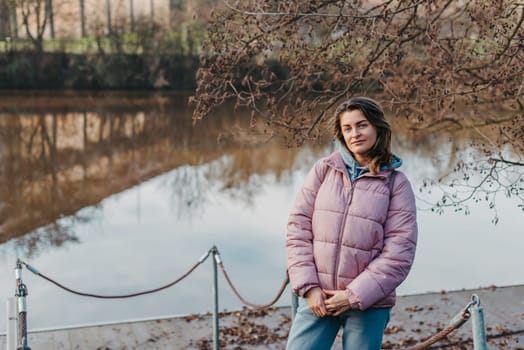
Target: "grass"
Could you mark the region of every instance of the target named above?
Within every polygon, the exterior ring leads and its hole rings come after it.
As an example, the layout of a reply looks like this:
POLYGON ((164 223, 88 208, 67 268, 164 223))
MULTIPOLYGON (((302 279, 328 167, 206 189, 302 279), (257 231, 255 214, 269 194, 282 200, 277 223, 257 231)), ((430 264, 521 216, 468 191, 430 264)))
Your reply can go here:
MULTIPOLYGON (((56 53, 79 54, 95 54, 102 50, 106 53, 111 54, 117 53, 132 54, 143 54, 154 50, 155 54, 169 54, 198 55, 202 42, 206 36, 205 29, 201 26, 186 26, 182 25, 172 30, 163 30, 155 31, 148 29, 132 32, 114 33, 110 35, 97 36, 93 35, 81 38, 67 38, 43 39, 43 48, 44 52, 56 53)), ((31 40, 27 39, 8 40, 0 40, 0 52, 33 50, 35 46, 31 40)))

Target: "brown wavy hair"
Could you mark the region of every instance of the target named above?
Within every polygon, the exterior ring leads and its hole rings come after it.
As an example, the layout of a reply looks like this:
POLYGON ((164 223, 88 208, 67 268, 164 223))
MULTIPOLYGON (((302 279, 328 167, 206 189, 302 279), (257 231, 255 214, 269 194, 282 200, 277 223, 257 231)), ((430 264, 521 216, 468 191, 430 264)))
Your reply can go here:
POLYGON ((368 166, 371 174, 375 174, 379 173, 382 166, 391 166, 391 162, 393 157, 391 153, 391 129, 390 125, 386 120, 381 106, 373 99, 365 97, 353 97, 339 105, 335 111, 334 118, 334 137, 338 139, 341 144, 354 156, 347 146, 343 136, 340 121, 340 117, 345 111, 360 110, 371 124, 376 128, 377 134, 377 139, 374 145, 368 152, 369 162, 368 166))

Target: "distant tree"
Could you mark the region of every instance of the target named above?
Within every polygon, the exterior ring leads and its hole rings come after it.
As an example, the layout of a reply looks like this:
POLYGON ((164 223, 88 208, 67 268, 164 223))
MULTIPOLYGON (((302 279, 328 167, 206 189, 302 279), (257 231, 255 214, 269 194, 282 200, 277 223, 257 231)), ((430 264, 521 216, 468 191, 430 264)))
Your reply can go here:
POLYGON ((10 20, 11 15, 10 6, 7 0, 0 0, 0 39, 4 39, 11 36, 10 31, 10 26, 11 18, 10 20))
MULTIPOLYGON (((197 122, 211 115, 217 106, 233 99, 238 107, 246 107, 252 111, 251 125, 263 126, 270 133, 284 133, 300 144, 304 140, 317 137, 324 131, 334 106, 353 95, 374 94, 393 116, 402 117, 415 130, 449 121, 468 128, 461 113, 466 110, 477 119, 486 119, 487 106, 497 106, 497 118, 505 120, 506 124, 493 123, 500 136, 495 139, 495 148, 483 148, 485 163, 480 166, 490 179, 496 179, 496 170, 502 165, 519 170, 508 193, 523 198, 524 112, 524 3, 519 0, 421 0, 344 1, 338 0, 251 0, 231 2, 223 0, 223 9, 213 12, 197 78, 197 89, 190 101, 194 106, 193 121, 197 122), (515 159, 500 155, 496 148, 508 144, 515 159)), ((444 203, 437 203, 437 209, 452 203, 460 206, 463 201, 446 192, 444 203)), ((474 170, 476 166, 463 163, 457 171, 474 170)), ((468 185, 472 193, 480 189, 474 185, 468 185)))
POLYGON ((84 0, 79 0, 79 7, 80 27, 80 31, 81 37, 86 37, 86 27, 85 8, 85 4, 84 0))
POLYGON ((45 0, 22 0, 17 3, 22 15, 22 21, 27 37, 30 39, 34 46, 36 51, 39 53, 43 52, 43 44, 44 34, 47 27, 50 16, 49 15, 53 10, 48 8, 49 2, 45 0))

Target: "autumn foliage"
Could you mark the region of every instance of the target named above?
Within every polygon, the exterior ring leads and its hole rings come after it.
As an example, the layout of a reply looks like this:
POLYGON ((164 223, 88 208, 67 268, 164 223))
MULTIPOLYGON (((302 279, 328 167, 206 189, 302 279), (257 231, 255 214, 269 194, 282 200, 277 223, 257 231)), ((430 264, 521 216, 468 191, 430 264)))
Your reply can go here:
MULTIPOLYGON (((447 173, 438 178, 425 181, 421 191, 441 192, 430 204, 431 209, 441 213, 444 207, 453 207, 457 211, 469 212, 468 203, 486 200, 495 212, 493 222, 498 220, 495 204, 498 194, 516 198, 519 207, 524 210, 524 176, 522 172, 524 152, 524 28, 524 5, 522 1, 508 0, 484 1, 434 0, 343 1, 297 0, 289 1, 256 0, 229 2, 225 0, 223 8, 213 13, 197 76, 197 88, 190 102, 194 105, 193 121, 197 122, 213 114, 216 107, 228 101, 234 101, 236 107, 244 107, 251 111, 251 124, 271 136, 281 134, 297 144, 329 132, 328 123, 334 107, 352 95, 371 95, 380 101, 390 117, 412 130, 474 130, 479 138, 474 157, 458 157, 447 173)), ((454 146, 452 152, 460 152, 454 146)))
POLYGON ((273 129, 283 128, 293 133, 298 141, 315 136, 335 105, 354 94, 372 94, 380 99, 385 107, 393 109, 396 116, 403 116, 414 122, 431 122, 458 108, 478 109, 487 104, 500 103, 513 114, 522 116, 524 53, 524 3, 512 0, 486 1, 427 0, 381 1, 337 1, 303 0, 295 1, 251 0, 232 3, 225 1, 223 10, 214 11, 197 78, 198 84, 193 101, 195 122, 213 113, 214 108, 232 98, 238 106, 245 106, 253 111, 253 121, 260 117, 273 129))

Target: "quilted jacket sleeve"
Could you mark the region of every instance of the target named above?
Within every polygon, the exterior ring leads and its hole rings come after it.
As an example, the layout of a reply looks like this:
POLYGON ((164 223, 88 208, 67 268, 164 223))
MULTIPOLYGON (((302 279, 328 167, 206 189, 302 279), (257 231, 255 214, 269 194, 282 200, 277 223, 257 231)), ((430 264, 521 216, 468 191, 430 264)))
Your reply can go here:
POLYGON ((313 254, 312 218, 317 192, 323 180, 327 165, 320 160, 318 160, 308 174, 302 187, 297 195, 294 207, 291 212, 288 221, 286 242, 287 262, 291 285, 294 293, 300 296, 304 296, 307 291, 312 288, 319 285, 313 254))
POLYGON ((346 289, 350 303, 353 308, 364 310, 373 305, 394 291, 406 278, 414 260, 418 232, 416 220, 416 209, 414 195, 410 183, 403 173, 399 172, 395 181, 387 218, 384 228, 384 246, 382 251, 367 267, 363 272, 348 285, 346 289))

